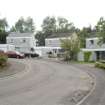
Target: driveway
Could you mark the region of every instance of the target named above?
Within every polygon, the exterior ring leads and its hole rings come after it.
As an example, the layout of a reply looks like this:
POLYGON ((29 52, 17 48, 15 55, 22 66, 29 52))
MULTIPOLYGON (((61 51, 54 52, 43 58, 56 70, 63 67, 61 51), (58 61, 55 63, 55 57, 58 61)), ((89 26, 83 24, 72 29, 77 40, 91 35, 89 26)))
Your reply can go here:
POLYGON ((0 79, 0 105, 74 105, 85 95, 89 92, 92 87, 91 82, 92 84, 92 79, 89 74, 85 72, 80 69, 79 68, 72 65, 61 64, 59 63, 41 60, 38 60, 26 59, 24 60, 16 60, 13 62, 24 63, 25 65, 25 67, 24 72, 18 73, 15 75, 11 77, 5 78, 0 79))

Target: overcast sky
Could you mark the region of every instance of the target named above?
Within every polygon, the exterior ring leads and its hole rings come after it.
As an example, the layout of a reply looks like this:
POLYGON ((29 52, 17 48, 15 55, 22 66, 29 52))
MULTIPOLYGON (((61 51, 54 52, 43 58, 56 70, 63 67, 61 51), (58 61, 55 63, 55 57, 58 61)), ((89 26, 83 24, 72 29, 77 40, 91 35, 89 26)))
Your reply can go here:
POLYGON ((101 16, 105 17, 105 0, 0 0, 0 17, 6 17, 8 22, 10 26, 14 24, 18 19, 18 18, 22 16, 25 17, 31 16, 34 20, 35 23, 39 30, 39 26, 41 25, 43 19, 47 16, 62 16, 66 18, 72 22, 73 22, 76 27, 82 28, 84 26, 89 26, 91 24, 93 26, 94 26, 101 16))

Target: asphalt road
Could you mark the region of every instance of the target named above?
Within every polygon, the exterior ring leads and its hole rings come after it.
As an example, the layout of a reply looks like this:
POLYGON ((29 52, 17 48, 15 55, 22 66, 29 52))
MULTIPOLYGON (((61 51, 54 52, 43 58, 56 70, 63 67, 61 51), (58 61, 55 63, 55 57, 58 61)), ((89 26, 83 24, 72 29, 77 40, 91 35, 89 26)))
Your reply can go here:
POLYGON ((96 85, 94 91, 92 93, 81 105, 105 105, 105 71, 100 69, 94 68, 94 66, 87 65, 73 64, 72 65, 82 70, 84 70, 95 76, 96 80, 96 85))
MULTIPOLYGON (((26 65, 24 70, 20 73, 18 73, 15 75, 5 78, 0 79, 0 105, 74 105, 74 104, 71 100, 76 92, 88 92, 91 87, 91 82, 92 80, 90 76, 85 72, 81 70, 77 67, 70 65, 63 64, 41 60, 32 60, 26 59, 28 60, 16 60, 16 62, 24 63, 26 65)), ((103 81, 100 80, 102 84, 103 81)), ((95 104, 90 104, 93 105, 97 105, 95 104)), ((19 66, 15 67, 18 68, 19 66)), ((104 86, 103 90, 105 88, 104 86)))

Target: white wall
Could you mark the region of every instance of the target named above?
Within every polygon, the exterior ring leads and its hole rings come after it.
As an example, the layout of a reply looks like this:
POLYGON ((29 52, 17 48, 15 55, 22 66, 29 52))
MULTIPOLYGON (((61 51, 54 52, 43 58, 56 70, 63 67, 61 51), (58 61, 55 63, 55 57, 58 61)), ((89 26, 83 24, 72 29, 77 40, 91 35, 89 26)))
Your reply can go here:
POLYGON ((64 37, 62 38, 53 38, 45 39, 45 46, 50 47, 61 47, 61 41, 59 40, 68 39, 66 38, 70 39, 70 37, 66 37, 68 38, 64 37))
POLYGON ((33 35, 33 37, 32 37, 7 37, 7 44, 15 45, 15 49, 18 51, 25 53, 30 53, 32 47, 33 49, 36 45, 36 41, 33 35))
POLYGON ((0 44, 0 50, 2 50, 6 52, 7 51, 14 51, 15 50, 15 46, 14 45, 4 44, 0 44))
POLYGON ((80 51, 78 54, 78 61, 84 61, 84 52, 80 51))
MULTIPOLYGON (((84 55, 85 51, 80 51, 78 54, 78 61, 84 61, 84 55)), ((96 54, 94 51, 92 53, 91 51, 91 55, 89 61, 96 61, 96 54)))
POLYGON ((90 49, 96 48, 94 49, 99 48, 105 48, 105 44, 99 45, 99 38, 95 37, 96 38, 87 38, 86 41, 86 48, 88 49, 92 48, 90 49), (91 42, 93 39, 93 45, 91 42))

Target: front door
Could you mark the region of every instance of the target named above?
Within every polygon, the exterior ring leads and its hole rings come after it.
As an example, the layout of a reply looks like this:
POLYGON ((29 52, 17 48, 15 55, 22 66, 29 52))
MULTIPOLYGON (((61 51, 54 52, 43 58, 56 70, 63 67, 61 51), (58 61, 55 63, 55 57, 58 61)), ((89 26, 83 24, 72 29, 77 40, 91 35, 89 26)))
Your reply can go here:
POLYGON ((96 51, 96 59, 97 61, 100 60, 100 52, 98 51, 96 51))

